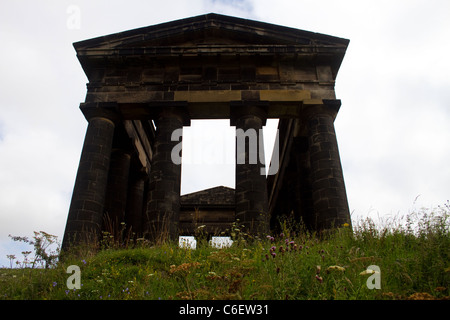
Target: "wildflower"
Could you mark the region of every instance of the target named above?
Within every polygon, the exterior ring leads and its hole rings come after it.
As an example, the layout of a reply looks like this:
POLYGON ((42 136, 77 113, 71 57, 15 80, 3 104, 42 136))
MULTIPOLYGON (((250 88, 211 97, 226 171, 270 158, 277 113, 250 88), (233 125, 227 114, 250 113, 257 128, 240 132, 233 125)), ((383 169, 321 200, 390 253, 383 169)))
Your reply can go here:
POLYGON ((279 250, 282 254, 284 251, 284 250, 283 246, 281 246, 280 245, 279 250))
POLYGON ((67 296, 70 291, 69 290, 65 290, 65 293, 67 296))
POLYGON ((280 267, 277 267, 276 270, 277 275, 280 271, 280 267))
POLYGON ((290 241, 289 243, 292 247, 293 245, 294 247, 295 243, 294 241, 290 241))
POLYGON ((80 261, 85 265, 86 265, 86 261, 84 259, 82 260, 80 261))
POLYGON ((54 288, 57 284, 57 282, 53 282, 52 285, 54 288))
POLYGON ((274 252, 271 253, 271 254, 274 259, 276 257, 276 253, 274 252))
POLYGON ((319 265, 317 265, 316 268, 316 274, 319 274, 321 270, 321 266, 319 265))
POLYGON ((323 278, 316 274, 315 277, 321 284, 323 282, 323 278))
POLYGON ((277 247, 273 246, 270 248, 270 252, 271 250, 272 252, 276 250, 276 248, 277 247))
POLYGON ((345 268, 340 266, 334 265, 336 266, 330 266, 327 268, 327 272, 331 271, 332 270, 336 270, 344 272, 345 270, 345 268))
POLYGON ((359 274, 361 275, 369 275, 377 273, 379 273, 378 271, 370 269, 368 269, 364 270, 364 271, 359 274))

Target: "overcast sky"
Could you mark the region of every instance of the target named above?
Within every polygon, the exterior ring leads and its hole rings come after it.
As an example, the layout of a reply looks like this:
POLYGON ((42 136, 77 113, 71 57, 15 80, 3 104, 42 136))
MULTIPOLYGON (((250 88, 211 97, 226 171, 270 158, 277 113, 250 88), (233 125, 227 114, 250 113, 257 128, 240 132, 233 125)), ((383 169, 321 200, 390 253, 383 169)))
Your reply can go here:
MULTIPOLYGON (((78 108, 85 96, 87 80, 77 59, 71 43, 103 35, 212 12, 272 23, 349 39, 350 43, 336 82, 336 96, 343 101, 335 124, 352 218, 403 215, 423 207, 433 207, 444 204, 450 197, 450 58, 450 1, 378 0, 374 1, 298 0, 263 0, 115 1, 111 0, 67 1, 5 0, 0 3, 0 266, 9 265, 6 254, 15 254, 20 258, 23 249, 9 239, 7 234, 32 236, 33 232, 42 230, 62 238, 87 123, 78 108)), ((183 164, 182 194, 220 185, 234 187, 233 143, 234 131, 226 120, 200 124, 195 122, 185 130, 183 155, 191 160, 183 164), (193 136, 196 144, 190 143, 193 136), (199 161, 198 152, 203 154, 199 161)), ((270 145, 275 121, 271 121, 265 136, 270 145)), ((272 151, 272 146, 267 146, 266 152, 272 151)))

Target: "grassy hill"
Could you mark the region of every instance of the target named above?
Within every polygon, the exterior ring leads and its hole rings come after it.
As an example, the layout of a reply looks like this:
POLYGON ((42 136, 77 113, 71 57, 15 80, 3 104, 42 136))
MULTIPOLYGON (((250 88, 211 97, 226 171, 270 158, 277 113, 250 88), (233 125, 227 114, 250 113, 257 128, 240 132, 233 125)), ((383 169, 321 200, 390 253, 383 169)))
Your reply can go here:
POLYGON ((342 300, 355 299, 371 300, 376 299, 449 299, 450 267, 449 205, 436 211, 408 217, 402 226, 391 223, 387 227, 379 228, 370 220, 361 221, 350 230, 349 226, 342 226, 326 237, 319 238, 286 221, 282 223, 282 233, 269 235, 261 239, 254 239, 244 233, 237 224, 234 231, 235 241, 231 247, 220 249, 210 247, 206 240, 199 239, 196 250, 180 248, 177 243, 167 243, 151 246, 143 242, 139 244, 129 244, 127 248, 120 248, 111 242, 104 244, 105 248, 97 252, 86 250, 82 253, 52 264, 51 268, 26 268, 0 269, 0 299, 80 299, 84 300, 129 299, 244 299, 305 300, 338 299, 342 300), (80 267, 81 289, 68 289, 67 282, 71 274, 66 272, 69 265, 80 267), (373 287, 379 278, 379 289, 373 287))

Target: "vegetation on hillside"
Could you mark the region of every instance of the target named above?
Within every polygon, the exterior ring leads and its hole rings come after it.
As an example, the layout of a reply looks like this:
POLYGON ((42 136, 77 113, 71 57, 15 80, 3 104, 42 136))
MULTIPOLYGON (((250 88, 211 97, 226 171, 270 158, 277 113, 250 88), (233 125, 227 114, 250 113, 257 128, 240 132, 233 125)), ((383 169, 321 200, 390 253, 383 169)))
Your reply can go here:
POLYGON ((450 271, 449 202, 445 206, 408 215, 404 221, 389 221, 386 226, 379 227, 370 219, 358 222, 352 227, 345 225, 322 237, 307 232, 304 228, 288 219, 280 221, 282 232, 259 239, 246 235, 237 222, 233 228, 234 241, 231 247, 219 249, 210 246, 206 239, 198 238, 197 249, 180 248, 178 243, 167 242, 156 245, 150 245, 144 241, 128 241, 126 246, 120 245, 106 234, 102 250, 94 251, 86 249, 58 261, 41 246, 56 240, 43 232, 34 235, 42 240, 36 246, 36 239, 31 240, 35 250, 34 264, 26 254, 17 267, 0 269, 0 299, 228 299, 383 299, 449 299, 450 271), (80 289, 70 288, 71 274, 66 271, 71 264, 80 267, 80 289), (39 269, 37 261, 45 261, 39 269), (379 279, 379 290, 374 284, 379 279))

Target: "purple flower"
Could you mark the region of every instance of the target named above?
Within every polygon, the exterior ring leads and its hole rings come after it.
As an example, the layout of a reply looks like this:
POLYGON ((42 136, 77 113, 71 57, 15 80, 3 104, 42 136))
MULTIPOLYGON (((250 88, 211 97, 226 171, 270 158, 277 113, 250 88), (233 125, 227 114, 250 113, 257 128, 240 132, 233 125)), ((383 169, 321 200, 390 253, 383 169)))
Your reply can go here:
POLYGON ((275 245, 274 247, 273 245, 270 249, 270 251, 275 251, 276 249, 275 245))
POLYGON ((271 254, 274 259, 276 257, 276 253, 274 252, 271 253, 271 254))
POLYGON ((57 282, 53 282, 52 286, 55 287, 57 284, 57 282))
POLYGON ((321 284, 323 282, 323 278, 316 274, 315 277, 321 284))

